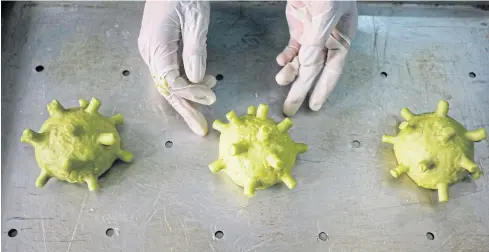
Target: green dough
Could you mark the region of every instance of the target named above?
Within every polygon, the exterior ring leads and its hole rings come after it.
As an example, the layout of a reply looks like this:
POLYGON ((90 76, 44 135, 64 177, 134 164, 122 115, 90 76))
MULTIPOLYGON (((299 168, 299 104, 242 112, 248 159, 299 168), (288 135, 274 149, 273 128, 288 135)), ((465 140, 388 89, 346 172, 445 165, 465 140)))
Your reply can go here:
POLYGON ((486 138, 486 133, 484 128, 471 131, 467 131, 461 124, 447 115, 449 108, 447 101, 442 100, 438 102, 436 112, 416 115, 406 108, 401 109, 401 116, 406 120, 399 125, 400 130, 397 136, 392 136, 384 135, 381 141, 393 144, 396 158, 398 162, 398 166, 390 171, 391 175, 396 178, 402 174, 406 173, 418 186, 430 189, 437 189, 440 203, 448 201, 448 186, 460 180, 470 171, 474 179, 478 179, 482 172, 474 162, 474 143, 482 140, 486 138))
POLYGON ((30 129, 24 130, 20 142, 29 143, 34 147, 37 162, 41 169, 41 173, 36 182, 36 187, 43 187, 52 176, 71 183, 87 183, 90 191, 94 191, 99 188, 98 177, 110 168, 114 161, 118 158, 126 162, 132 161, 133 155, 129 152, 121 149, 121 139, 115 126, 123 122, 123 116, 119 114, 107 118, 97 112, 102 103, 93 97, 90 103, 84 99, 79 101, 80 107, 65 109, 58 101, 54 100, 47 106, 50 116, 44 123, 38 133, 30 129))
POLYGON ((255 194, 255 189, 265 189, 281 181, 290 189, 294 188, 296 184, 295 180, 291 175, 291 170, 295 163, 297 154, 306 152, 308 148, 307 144, 296 143, 292 140, 287 132, 293 124, 289 117, 277 124, 271 119, 267 117, 268 111, 268 106, 263 104, 259 104, 258 109, 254 106, 249 106, 247 115, 238 117, 234 111, 229 112, 226 117, 231 123, 225 124, 219 120, 214 121, 213 128, 221 132, 219 147, 219 159, 208 166, 213 173, 223 170, 237 185, 244 187, 244 194, 250 197, 255 194))

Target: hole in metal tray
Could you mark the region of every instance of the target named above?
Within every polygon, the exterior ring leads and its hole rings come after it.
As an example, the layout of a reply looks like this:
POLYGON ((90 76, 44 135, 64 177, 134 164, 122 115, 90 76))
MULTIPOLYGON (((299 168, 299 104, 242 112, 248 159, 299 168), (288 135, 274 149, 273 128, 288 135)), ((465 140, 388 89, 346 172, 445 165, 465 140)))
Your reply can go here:
POLYGON ((16 237, 18 233, 19 232, 15 229, 10 229, 8 232, 8 236, 11 237, 16 237))
POLYGON ((173 142, 172 141, 168 141, 166 142, 165 143, 165 147, 170 148, 173 146, 173 142))
POLYGON ((115 232, 114 233, 114 229, 110 228, 109 227, 106 231, 106 235, 109 237, 112 237, 113 236, 115 232))
POLYGON ((318 236, 318 239, 324 241, 328 240, 328 235, 324 232, 320 232, 318 236))
POLYGON ((221 231, 216 231, 215 233, 215 237, 218 239, 222 239, 224 235, 225 234, 221 231))
POLYGON ((427 232, 426 234, 426 238, 429 240, 434 240, 435 238, 434 234, 430 232, 427 232))
POLYGON ((360 141, 356 140, 352 141, 352 146, 355 148, 359 148, 361 145, 360 141))
POLYGON ((42 72, 44 70, 44 66, 40 65, 35 67, 36 72, 42 72))

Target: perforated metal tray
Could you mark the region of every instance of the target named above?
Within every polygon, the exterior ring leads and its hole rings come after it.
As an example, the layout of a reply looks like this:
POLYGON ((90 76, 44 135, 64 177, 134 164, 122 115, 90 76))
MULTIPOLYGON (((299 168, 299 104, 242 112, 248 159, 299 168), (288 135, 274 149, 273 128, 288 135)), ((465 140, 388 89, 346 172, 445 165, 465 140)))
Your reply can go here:
MULTIPOLYGON (((12 252, 43 251, 197 251, 201 252, 242 251, 489 251, 489 140, 476 144, 476 161, 487 175, 476 181, 468 180, 450 187, 450 202, 441 204, 436 201, 436 192, 418 188, 408 178, 392 179, 387 171, 396 165, 391 146, 380 142, 383 133, 395 134, 400 108, 408 106, 416 113, 434 111, 438 99, 448 99, 451 107, 449 114, 471 130, 483 126, 489 131, 489 12, 465 6, 361 5, 359 27, 344 73, 336 89, 322 110, 314 113, 303 107, 293 119, 295 125, 289 133, 295 141, 309 144, 310 150, 301 156, 293 172, 298 184, 292 191, 279 184, 249 199, 223 174, 212 174, 206 166, 217 157, 218 134, 214 131, 202 138, 191 133, 184 122, 155 91, 147 69, 139 54, 137 46, 143 3, 74 2, 65 3, 47 2, 15 3, 2 24, 2 251, 12 252), (118 163, 100 179, 101 192, 91 194, 85 186, 52 180, 42 189, 35 188, 34 182, 40 171, 35 161, 33 148, 18 141, 24 128, 38 129, 47 117, 46 104, 56 98, 66 107, 77 106, 77 100, 97 97, 102 100, 101 114, 122 113, 126 120, 120 131, 126 147, 136 155, 133 164, 118 163), (36 71, 36 66, 44 66, 43 71, 36 71)), ((274 59, 288 41, 288 30, 284 14, 284 3, 221 2, 212 4, 212 18, 208 42, 208 73, 224 75, 215 88, 217 102, 209 107, 199 106, 210 123, 233 109, 242 114, 249 105, 269 104, 272 118, 282 120, 281 108, 289 87, 280 87, 273 80, 278 69, 274 59)))

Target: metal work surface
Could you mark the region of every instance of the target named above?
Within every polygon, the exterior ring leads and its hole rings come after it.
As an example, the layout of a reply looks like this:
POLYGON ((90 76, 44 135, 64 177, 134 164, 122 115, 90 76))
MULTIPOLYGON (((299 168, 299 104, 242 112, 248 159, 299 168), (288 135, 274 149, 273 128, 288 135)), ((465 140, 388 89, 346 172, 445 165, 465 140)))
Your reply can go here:
MULTIPOLYGON (((476 182, 469 179, 450 187, 450 202, 438 204, 436 191, 419 188, 405 176, 397 180, 391 178, 388 171, 396 165, 392 145, 380 143, 382 134, 394 134, 400 121, 399 110, 407 105, 414 113, 433 112, 439 99, 448 99, 451 108, 449 114, 469 129, 484 127, 489 131, 489 12, 470 7, 430 7, 378 5, 361 5, 358 31, 341 80, 325 106, 317 113, 303 107, 293 119, 295 124, 290 133, 294 141, 310 144, 309 151, 301 155, 292 173, 298 182, 296 188, 290 191, 282 183, 249 198, 223 174, 212 174, 206 166, 217 158, 219 134, 212 129, 207 137, 194 136, 179 115, 158 95, 136 45, 144 3, 48 3, 16 3, 2 25, 2 252, 48 251, 197 251, 201 252, 302 251, 489 251, 489 140, 476 143, 475 160, 486 174, 476 182), (122 112, 126 122, 119 128, 126 149, 136 154, 132 164, 118 162, 100 180, 101 190, 96 193, 89 192, 86 185, 70 184, 52 178, 42 190, 34 186, 40 171, 35 160, 33 147, 20 142, 21 133, 26 127, 37 131, 48 116, 46 105, 55 98, 66 107, 78 106, 77 99, 101 98, 101 113, 107 116, 122 112)), ((284 13, 284 3, 222 3, 213 3, 208 43, 208 73, 224 75, 215 88, 217 102, 210 107, 200 106, 210 124, 215 119, 225 119, 225 114, 233 109, 242 114, 250 104, 268 103, 273 120, 283 120, 281 108, 289 87, 278 86, 273 79, 279 69, 274 58, 288 42, 288 30, 284 13)))

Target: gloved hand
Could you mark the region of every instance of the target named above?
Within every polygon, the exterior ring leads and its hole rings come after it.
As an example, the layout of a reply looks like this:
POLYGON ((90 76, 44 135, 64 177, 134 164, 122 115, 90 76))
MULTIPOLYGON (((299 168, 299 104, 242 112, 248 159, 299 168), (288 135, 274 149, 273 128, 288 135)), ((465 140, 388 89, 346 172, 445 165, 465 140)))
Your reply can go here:
POLYGON ((284 85, 294 82, 285 101, 283 111, 288 116, 294 115, 299 109, 311 87, 315 85, 310 97, 309 106, 314 111, 319 110, 336 85, 344 66, 351 42, 356 32, 358 15, 356 1, 288 1, 286 8, 286 13, 290 34, 289 44, 277 57, 277 62, 280 66, 284 66, 276 76, 277 84, 284 85))
POLYGON ((142 57, 149 68, 156 85, 157 89, 184 119, 194 133, 202 136, 206 135, 208 131, 207 123, 203 115, 189 104, 188 100, 206 105, 214 104, 216 97, 211 88, 216 84, 216 80, 213 76, 205 75, 207 54, 206 44, 210 12, 209 2, 203 1, 165 1, 161 2, 147 1, 145 5, 138 42, 138 46, 142 57), (183 60, 186 76, 181 76, 179 69, 179 60, 183 60), (183 53, 178 53, 183 41, 183 53))

